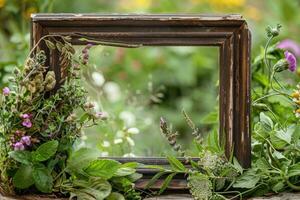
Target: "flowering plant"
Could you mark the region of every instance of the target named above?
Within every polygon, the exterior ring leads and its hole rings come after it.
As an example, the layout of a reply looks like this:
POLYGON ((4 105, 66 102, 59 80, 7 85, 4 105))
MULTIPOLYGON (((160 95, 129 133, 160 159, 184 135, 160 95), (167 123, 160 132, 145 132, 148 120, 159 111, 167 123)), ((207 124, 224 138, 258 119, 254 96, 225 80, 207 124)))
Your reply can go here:
POLYGON ((88 52, 92 45, 88 44, 82 51, 81 55, 75 57, 75 51, 70 42, 70 37, 52 36, 44 36, 32 50, 22 71, 15 68, 10 87, 4 87, 1 98, 0 125, 0 192, 7 195, 11 195, 29 192, 56 193, 61 195, 71 194, 71 198, 86 199, 124 198, 139 199, 139 193, 135 192, 133 182, 141 177, 135 173, 136 163, 122 164, 116 161, 106 159, 98 160, 99 152, 86 148, 76 149, 76 141, 80 136, 83 128, 92 126, 106 119, 107 115, 103 112, 94 112, 94 105, 86 100, 86 92, 80 84, 80 69, 87 65, 89 56, 88 52), (57 82, 56 73, 47 67, 47 60, 45 52, 38 47, 43 42, 51 50, 58 50, 60 54, 61 82, 57 82))
POLYGON ((178 133, 170 129, 164 119, 161 120, 161 129, 170 144, 179 155, 184 156, 187 162, 191 163, 191 169, 184 168, 176 158, 168 158, 173 170, 169 176, 171 180, 175 173, 183 173, 187 175, 188 185, 191 193, 195 199, 227 199, 227 194, 232 199, 254 196, 259 196, 287 191, 300 191, 300 166, 299 162, 300 158, 299 128, 297 126, 299 122, 300 110, 300 95, 299 84, 295 89, 295 78, 291 72, 296 72, 297 60, 293 53, 286 50, 288 49, 297 50, 294 45, 289 45, 280 43, 270 46, 273 39, 279 35, 281 26, 277 25, 276 27, 268 27, 267 32, 268 40, 266 45, 261 54, 254 59, 252 66, 253 93, 252 112, 253 129, 252 136, 252 167, 244 170, 234 158, 226 158, 222 149, 219 145, 217 133, 210 133, 206 139, 202 139, 201 134, 189 117, 183 113, 188 125, 192 128, 195 141, 199 151, 199 161, 195 162, 186 155, 185 151, 176 139, 178 133), (281 81, 282 77, 285 81, 281 81))

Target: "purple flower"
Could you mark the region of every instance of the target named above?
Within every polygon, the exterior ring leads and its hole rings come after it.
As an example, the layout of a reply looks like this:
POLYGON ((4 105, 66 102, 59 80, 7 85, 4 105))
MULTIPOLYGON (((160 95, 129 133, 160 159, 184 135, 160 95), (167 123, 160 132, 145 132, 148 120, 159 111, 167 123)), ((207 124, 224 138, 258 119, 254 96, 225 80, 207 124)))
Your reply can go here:
POLYGON ((3 90, 3 94, 4 96, 8 96, 10 93, 10 89, 8 87, 4 87, 3 90))
POLYGON ((287 51, 284 52, 285 58, 287 61, 289 65, 288 68, 291 72, 294 72, 296 69, 297 65, 297 61, 294 55, 291 53, 287 51))
POLYGON ((28 114, 24 113, 26 114, 21 114, 20 117, 24 119, 29 119, 30 118, 30 114, 28 114))
POLYGON ((21 141, 22 143, 27 145, 28 146, 32 145, 31 144, 31 137, 29 136, 23 136, 21 139, 21 141))
POLYGON ((14 149, 15 151, 20 150, 24 150, 25 148, 23 144, 24 143, 18 142, 13 145, 14 147, 14 149))
POLYGON ((24 119, 22 123, 22 125, 28 128, 31 128, 32 126, 32 121, 31 123, 30 119, 24 119))
POLYGON ((277 48, 283 49, 290 50, 298 57, 300 57, 300 47, 295 41, 288 39, 286 39, 282 41, 277 45, 277 48))

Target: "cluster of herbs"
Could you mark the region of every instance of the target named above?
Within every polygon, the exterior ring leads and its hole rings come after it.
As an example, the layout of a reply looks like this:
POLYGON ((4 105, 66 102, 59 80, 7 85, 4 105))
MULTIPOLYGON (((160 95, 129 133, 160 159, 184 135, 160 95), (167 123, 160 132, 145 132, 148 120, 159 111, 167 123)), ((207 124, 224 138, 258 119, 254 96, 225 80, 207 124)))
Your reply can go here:
POLYGON ((70 42, 71 37, 53 36, 44 36, 31 51, 22 72, 15 68, 10 87, 4 87, 1 99, 1 105, 0 118, 1 122, 0 135, 0 193, 8 195, 31 193, 53 193, 65 195, 71 195, 71 198, 84 199, 140 199, 140 193, 135 191, 133 182, 142 177, 136 171, 138 163, 130 163, 122 164, 116 161, 107 159, 98 160, 99 152, 86 148, 76 149, 75 145, 81 134, 83 128, 95 125, 107 117, 105 113, 93 111, 94 105, 86 100, 86 92, 81 85, 80 70, 88 64, 88 51, 93 45, 89 44, 82 50, 82 54, 77 55, 70 42), (41 46, 45 46, 47 50, 60 52, 60 82, 56 78, 57 74, 48 66, 47 56, 41 46))
POLYGON ((166 137, 169 143, 178 154, 184 157, 187 163, 191 163, 191 168, 187 169, 180 161, 173 157, 168 158, 171 166, 171 170, 164 170, 154 177, 153 182, 159 176, 165 173, 171 173, 166 179, 165 184, 169 184, 174 175, 178 173, 182 173, 186 175, 190 192, 195 199, 232 199, 241 198, 252 196, 259 196, 286 191, 300 191, 300 129, 297 127, 300 115, 300 85, 295 86, 295 82, 291 76, 291 72, 295 72, 297 67, 296 58, 292 53, 278 47, 284 44, 277 44, 271 45, 273 39, 279 35, 281 26, 277 25, 276 27, 270 27, 266 28, 268 40, 266 46, 261 50, 261 54, 254 59, 252 66, 253 94, 252 110, 253 115, 252 148, 252 165, 250 169, 243 169, 235 158, 226 158, 222 149, 219 145, 217 133, 210 134, 203 140, 199 131, 185 112, 183 113, 188 125, 192 128, 196 146, 199 151, 199 160, 196 162, 187 156, 182 148, 176 141, 177 132, 173 132, 168 126, 164 119, 161 120, 161 128, 162 132, 166 137), (280 82, 280 78, 286 80, 280 82))

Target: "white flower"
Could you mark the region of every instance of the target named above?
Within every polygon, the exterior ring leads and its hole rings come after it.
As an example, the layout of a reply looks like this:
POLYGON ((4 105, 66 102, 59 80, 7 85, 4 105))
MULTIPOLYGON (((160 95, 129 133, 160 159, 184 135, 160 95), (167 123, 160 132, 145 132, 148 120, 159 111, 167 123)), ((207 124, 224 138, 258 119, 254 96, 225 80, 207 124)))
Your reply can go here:
POLYGON ((125 125, 129 127, 133 126, 135 123, 136 119, 134 114, 128 111, 123 111, 119 114, 119 118, 124 121, 125 125))
POLYGON ((109 147, 110 146, 110 142, 108 141, 103 141, 102 146, 105 147, 109 147))
POLYGON ((119 130, 120 131, 117 131, 116 135, 118 138, 122 138, 126 135, 125 134, 124 132, 119 130))
POLYGON ((106 157, 110 154, 107 152, 101 152, 101 156, 104 157, 106 157))
POLYGON ((126 139, 130 146, 134 146, 135 144, 134 140, 132 138, 128 137, 126 137, 126 139))
POLYGON ((103 85, 105 81, 105 79, 103 75, 104 74, 102 74, 98 72, 93 72, 92 74, 92 78, 94 81, 95 85, 99 86, 99 87, 103 85))
POLYGON ((114 144, 118 144, 123 143, 123 139, 119 138, 114 140, 114 144))
POLYGON ((130 128, 126 131, 130 134, 139 134, 139 132, 140 132, 138 128, 132 127, 134 128, 130 128))
POLYGON ((104 85, 103 89, 109 101, 114 102, 118 102, 116 101, 120 100, 121 96, 121 92, 120 88, 118 84, 114 82, 108 82, 104 85))
POLYGON ((136 157, 136 155, 132 153, 126 153, 128 154, 124 154, 123 157, 136 157))
POLYGON ((96 111, 100 111, 100 107, 98 102, 94 101, 91 103, 94 104, 94 110, 96 111))

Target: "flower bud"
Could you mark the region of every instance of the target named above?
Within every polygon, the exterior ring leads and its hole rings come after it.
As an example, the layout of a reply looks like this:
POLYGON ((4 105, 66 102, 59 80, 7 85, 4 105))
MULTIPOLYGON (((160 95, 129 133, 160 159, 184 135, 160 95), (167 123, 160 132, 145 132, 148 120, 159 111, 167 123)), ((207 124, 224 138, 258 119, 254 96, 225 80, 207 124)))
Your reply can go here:
POLYGON ((280 72, 288 69, 289 68, 289 64, 287 60, 285 59, 281 59, 278 61, 277 62, 273 67, 273 70, 276 72, 280 72))
POLYGON ((278 36, 280 32, 280 28, 283 27, 279 24, 276 25, 278 26, 274 27, 269 26, 266 28, 267 36, 270 37, 274 37, 278 36))

